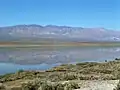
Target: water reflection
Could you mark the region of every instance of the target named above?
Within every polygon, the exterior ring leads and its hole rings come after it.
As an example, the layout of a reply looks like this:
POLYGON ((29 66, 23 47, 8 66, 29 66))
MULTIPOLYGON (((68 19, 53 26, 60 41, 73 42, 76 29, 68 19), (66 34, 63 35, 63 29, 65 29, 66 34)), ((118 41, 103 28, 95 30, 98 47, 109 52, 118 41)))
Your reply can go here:
POLYGON ((0 62, 8 63, 9 61, 9 63, 24 64, 40 64, 44 63, 48 64, 63 63, 80 62, 82 60, 94 60, 98 61, 102 59, 105 60, 103 59, 115 58, 119 56, 120 51, 120 47, 108 47, 110 48, 102 47, 80 47, 74 48, 74 47, 72 48, 56 48, 52 49, 40 48, 6 48, 8 49, 4 48, 0 49, 0 62))
POLYGON ((110 59, 119 58, 120 56, 120 47, 69 47, 71 48, 63 47, 50 47, 48 48, 44 47, 40 47, 38 48, 0 48, 0 73, 13 72, 22 68, 27 70, 31 69, 35 70, 37 69, 44 70, 52 67, 58 65, 58 63, 74 63, 81 62, 96 61, 100 62, 106 60, 106 59, 110 59), (9 64, 10 63, 12 64, 9 64))

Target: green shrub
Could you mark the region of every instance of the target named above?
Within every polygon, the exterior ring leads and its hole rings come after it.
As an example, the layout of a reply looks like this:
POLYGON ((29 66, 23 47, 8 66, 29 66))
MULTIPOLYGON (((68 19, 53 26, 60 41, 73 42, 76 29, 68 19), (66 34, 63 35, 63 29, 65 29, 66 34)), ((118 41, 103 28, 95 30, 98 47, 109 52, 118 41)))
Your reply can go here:
POLYGON ((120 60, 120 58, 115 58, 115 60, 120 60))
POLYGON ((20 73, 25 71, 22 69, 18 70, 17 73, 20 73))

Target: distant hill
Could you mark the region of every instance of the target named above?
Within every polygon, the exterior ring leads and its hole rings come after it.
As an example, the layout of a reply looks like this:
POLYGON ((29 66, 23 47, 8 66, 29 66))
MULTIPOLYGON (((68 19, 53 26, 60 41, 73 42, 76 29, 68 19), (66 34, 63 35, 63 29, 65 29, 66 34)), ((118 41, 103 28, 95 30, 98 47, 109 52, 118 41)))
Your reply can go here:
POLYGON ((18 25, 14 26, 0 27, 0 41, 6 41, 23 40, 28 40, 28 39, 32 41, 33 40, 34 42, 34 40, 38 41, 42 39, 48 39, 48 40, 50 39, 58 41, 60 40, 63 41, 75 41, 80 42, 87 41, 85 42, 90 41, 99 41, 97 42, 106 41, 110 42, 112 41, 116 42, 120 41, 120 31, 110 30, 108 30, 104 28, 86 28, 78 27, 62 26, 50 25, 44 26, 33 24, 31 25, 18 25))

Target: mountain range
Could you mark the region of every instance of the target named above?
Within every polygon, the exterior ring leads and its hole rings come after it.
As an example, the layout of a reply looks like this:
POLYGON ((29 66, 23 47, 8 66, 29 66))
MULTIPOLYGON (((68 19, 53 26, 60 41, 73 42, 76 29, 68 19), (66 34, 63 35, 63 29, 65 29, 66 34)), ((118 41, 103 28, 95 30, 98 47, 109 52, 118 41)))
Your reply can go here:
POLYGON ((48 25, 44 26, 33 24, 30 25, 20 25, 12 26, 0 27, 0 41, 7 41, 22 40, 26 40, 24 39, 34 40, 32 41, 36 40, 38 41, 42 39, 50 39, 58 41, 60 40, 63 41, 75 41, 80 42, 87 41, 85 42, 90 41, 99 41, 97 42, 106 41, 104 42, 108 41, 112 42, 110 41, 119 42, 120 40, 120 31, 113 30, 109 30, 104 28, 90 28, 76 27, 64 26, 48 25))

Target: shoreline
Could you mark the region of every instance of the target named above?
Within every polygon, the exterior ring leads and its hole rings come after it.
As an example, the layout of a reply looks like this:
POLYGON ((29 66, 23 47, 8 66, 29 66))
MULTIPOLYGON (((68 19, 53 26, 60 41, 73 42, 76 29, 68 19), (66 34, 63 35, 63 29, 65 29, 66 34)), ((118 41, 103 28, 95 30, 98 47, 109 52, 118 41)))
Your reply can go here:
MULTIPOLYGON (((21 88, 21 83, 27 83, 25 84, 29 85, 31 81, 31 84, 37 81, 38 82, 44 83, 44 81, 48 83, 47 84, 51 83, 56 85, 56 83, 63 84, 61 83, 66 83, 68 84, 73 83, 78 87, 75 87, 79 89, 76 90, 90 90, 90 87, 93 90, 99 89, 100 88, 104 88, 101 90, 113 90, 117 85, 119 81, 120 77, 120 71, 119 73, 120 67, 120 59, 116 59, 116 60, 105 62, 100 63, 96 62, 88 62, 73 64, 65 64, 51 68, 51 69, 45 71, 37 70, 28 71, 20 70, 16 72, 11 74, 7 74, 0 76, 0 82, 9 87, 11 86, 15 88, 16 88, 17 85, 20 86, 19 88, 21 88), (16 83, 15 85, 12 83, 16 83), (82 88, 79 88, 80 86, 82 88), (79 83, 79 87, 78 86, 79 83)), ((37 85, 36 83, 36 85, 35 88, 37 85)), ((16 90, 18 89, 13 89, 16 90)), ((27 89, 30 90, 32 89, 27 89)), ((45 89, 48 90, 50 89, 45 89)), ((37 90, 36 88, 35 90, 37 90)))

